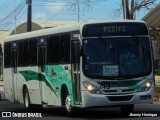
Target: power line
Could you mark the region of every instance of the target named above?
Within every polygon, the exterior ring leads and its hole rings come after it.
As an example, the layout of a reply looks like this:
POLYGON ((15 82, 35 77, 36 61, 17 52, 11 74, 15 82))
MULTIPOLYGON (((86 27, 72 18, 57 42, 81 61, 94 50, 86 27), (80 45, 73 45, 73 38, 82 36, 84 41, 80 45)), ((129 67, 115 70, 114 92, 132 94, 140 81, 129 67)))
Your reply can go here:
MULTIPOLYGON (((60 5, 57 5, 57 3, 55 4, 53 2, 57 2, 57 1, 57 0, 40 0, 42 1, 38 0, 36 2, 34 1, 36 0, 32 1, 32 5, 35 6, 64 6, 62 7, 64 8, 62 8, 53 16, 48 19, 48 21, 52 20, 64 10, 67 6, 72 7, 73 6, 77 6, 78 2, 82 2, 80 3, 86 5, 84 4, 89 4, 87 2, 78 0, 72 1, 73 0, 65 1, 62 0, 62 1, 59 1, 58 0, 58 4, 60 5), (43 2, 47 3, 42 5, 43 2), (48 3, 50 3, 51 1, 52 3, 52 5, 48 3), (63 2, 63 5, 62 4, 62 2, 63 2), (64 2, 66 3, 65 5, 64 2)), ((25 29, 25 25, 22 29, 23 31, 25 29)), ((33 30, 37 28, 36 25, 33 29, 32 27, 33 30)), ((47 21, 43 22, 45 23, 41 23, 43 24, 47 23, 47 21)), ((80 12, 79 10, 81 9, 79 7, 78 10, 80 12)), ((98 1, 93 2, 95 3, 98 1)), ((103 1, 105 0, 100 0, 103 1)), ((78 19, 79 21, 79 16, 78 19)))
POLYGON ((3 9, 7 4, 8 2, 9 4, 9 0, 6 0, 0 7, 0 9, 3 9))
MULTIPOLYGON (((31 6, 67 6, 65 5, 56 5, 52 4, 54 5, 49 4, 43 5, 45 4, 34 4, 31 6)), ((68 6, 69 6, 69 5, 68 4, 68 6)))
MULTIPOLYGON (((52 16, 48 21, 52 20, 54 18, 64 10, 67 5, 66 3, 66 6, 65 6, 61 9, 53 16, 52 16)), ((37 27, 36 26, 32 29, 36 29, 37 27)), ((41 23, 44 24, 48 22, 43 22, 45 23, 41 23)))
POLYGON ((18 18, 19 15, 25 7, 25 5, 24 1, 22 2, 20 2, 17 6, 17 7, 12 10, 6 17, 0 20, 0 24, 1 28, 2 30, 2 28, 7 30, 9 26, 10 29, 10 25, 11 27, 14 23, 13 22, 15 14, 15 10, 16 11, 16 15, 18 18))
MULTIPOLYGON (((48 21, 52 20, 56 17, 67 7, 69 7, 67 8, 73 11, 78 12, 78 16, 80 12, 80 6, 84 5, 83 9, 85 9, 92 6, 96 5, 100 2, 105 1, 107 0, 87 0, 89 1, 85 0, 33 0, 32 2, 32 6, 54 6, 52 7, 57 6, 61 6, 62 8, 56 13, 48 19, 48 21), (78 6, 79 4, 79 8, 78 6)), ((21 18, 17 16, 21 14, 22 16, 25 14, 22 14, 22 10, 26 4, 26 2, 27 1, 23 0, 20 2, 21 3, 17 5, 15 9, 10 12, 7 16, 0 20, 0 26, 2 26, 6 28, 10 27, 13 23, 13 21, 12 21, 14 17, 13 16, 16 10, 16 14, 17 18, 21 18)), ((7 4, 9 3, 7 1, 10 1, 8 0, 6 1, 0 6, 1 7, 2 7, 7 4)), ((44 22, 44 24, 46 23, 48 22, 44 22)), ((25 13, 26 9, 24 12, 25 13)))
POLYGON ((22 3, 20 3, 17 7, 10 12, 6 17, 0 20, 0 24, 4 22, 6 20, 12 18, 16 10, 17 12, 18 10, 22 8, 20 7, 24 7, 24 4, 22 3))

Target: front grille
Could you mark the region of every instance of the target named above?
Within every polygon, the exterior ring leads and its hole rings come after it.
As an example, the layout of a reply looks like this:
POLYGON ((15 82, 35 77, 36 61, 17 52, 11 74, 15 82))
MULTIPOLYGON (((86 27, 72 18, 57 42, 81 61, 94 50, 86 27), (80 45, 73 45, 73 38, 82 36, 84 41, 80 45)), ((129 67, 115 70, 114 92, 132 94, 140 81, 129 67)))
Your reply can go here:
POLYGON ((135 90, 136 89, 123 89, 122 92, 131 92, 135 90))
POLYGON ((142 80, 128 80, 124 81, 123 79, 123 81, 119 80, 120 81, 96 81, 99 85, 100 86, 99 89, 104 92, 102 93, 108 95, 121 94, 127 94, 136 92, 139 88, 137 84, 142 80))
POLYGON ((117 101, 128 101, 132 99, 133 95, 128 95, 126 96, 108 96, 108 98, 109 100, 114 102, 117 101))
POLYGON ((118 91, 116 90, 104 90, 104 92, 109 92, 113 93, 114 91, 114 93, 118 91))

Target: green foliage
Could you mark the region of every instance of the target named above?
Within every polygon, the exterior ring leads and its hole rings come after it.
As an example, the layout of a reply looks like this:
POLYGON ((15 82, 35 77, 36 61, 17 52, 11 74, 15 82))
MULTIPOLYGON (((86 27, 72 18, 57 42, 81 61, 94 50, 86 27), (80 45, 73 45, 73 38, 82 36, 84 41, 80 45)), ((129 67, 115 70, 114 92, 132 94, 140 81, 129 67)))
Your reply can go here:
POLYGON ((157 35, 158 40, 160 40, 160 31, 157 35))
POLYGON ((155 59, 154 66, 154 71, 155 75, 159 76, 160 74, 160 60, 158 58, 156 61, 155 59))
POLYGON ((160 87, 156 87, 155 85, 154 91, 154 95, 155 101, 159 101, 160 97, 160 87))

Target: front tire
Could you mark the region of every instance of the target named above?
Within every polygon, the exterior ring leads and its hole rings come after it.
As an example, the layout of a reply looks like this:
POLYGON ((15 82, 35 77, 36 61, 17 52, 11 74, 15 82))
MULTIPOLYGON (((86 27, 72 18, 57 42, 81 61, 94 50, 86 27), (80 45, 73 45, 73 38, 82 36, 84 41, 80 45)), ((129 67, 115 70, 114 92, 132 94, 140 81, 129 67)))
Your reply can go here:
POLYGON ((65 99, 65 105, 66 111, 68 116, 72 117, 75 116, 75 110, 72 105, 70 96, 67 91, 65 99))

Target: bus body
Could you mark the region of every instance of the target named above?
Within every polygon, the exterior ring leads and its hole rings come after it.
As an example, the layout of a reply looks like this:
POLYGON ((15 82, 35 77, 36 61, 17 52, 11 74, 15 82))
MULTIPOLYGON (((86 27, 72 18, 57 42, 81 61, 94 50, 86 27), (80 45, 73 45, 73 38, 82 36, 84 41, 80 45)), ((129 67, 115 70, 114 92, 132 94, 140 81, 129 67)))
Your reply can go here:
POLYGON ((53 105, 58 106, 65 106, 67 111, 69 114, 73 113, 75 107, 82 108, 114 106, 120 106, 122 111, 123 112, 128 113, 132 111, 134 104, 145 103, 153 103, 153 89, 154 85, 153 70, 153 58, 150 40, 147 27, 145 23, 141 21, 125 21, 107 21, 79 23, 75 25, 58 27, 41 30, 7 37, 4 43, 4 87, 5 97, 9 100, 14 102, 23 103, 27 110, 32 109, 33 105, 41 105, 45 107, 53 105), (128 48, 134 54, 131 58, 127 56, 126 59, 121 59, 121 54, 127 51, 128 48))

